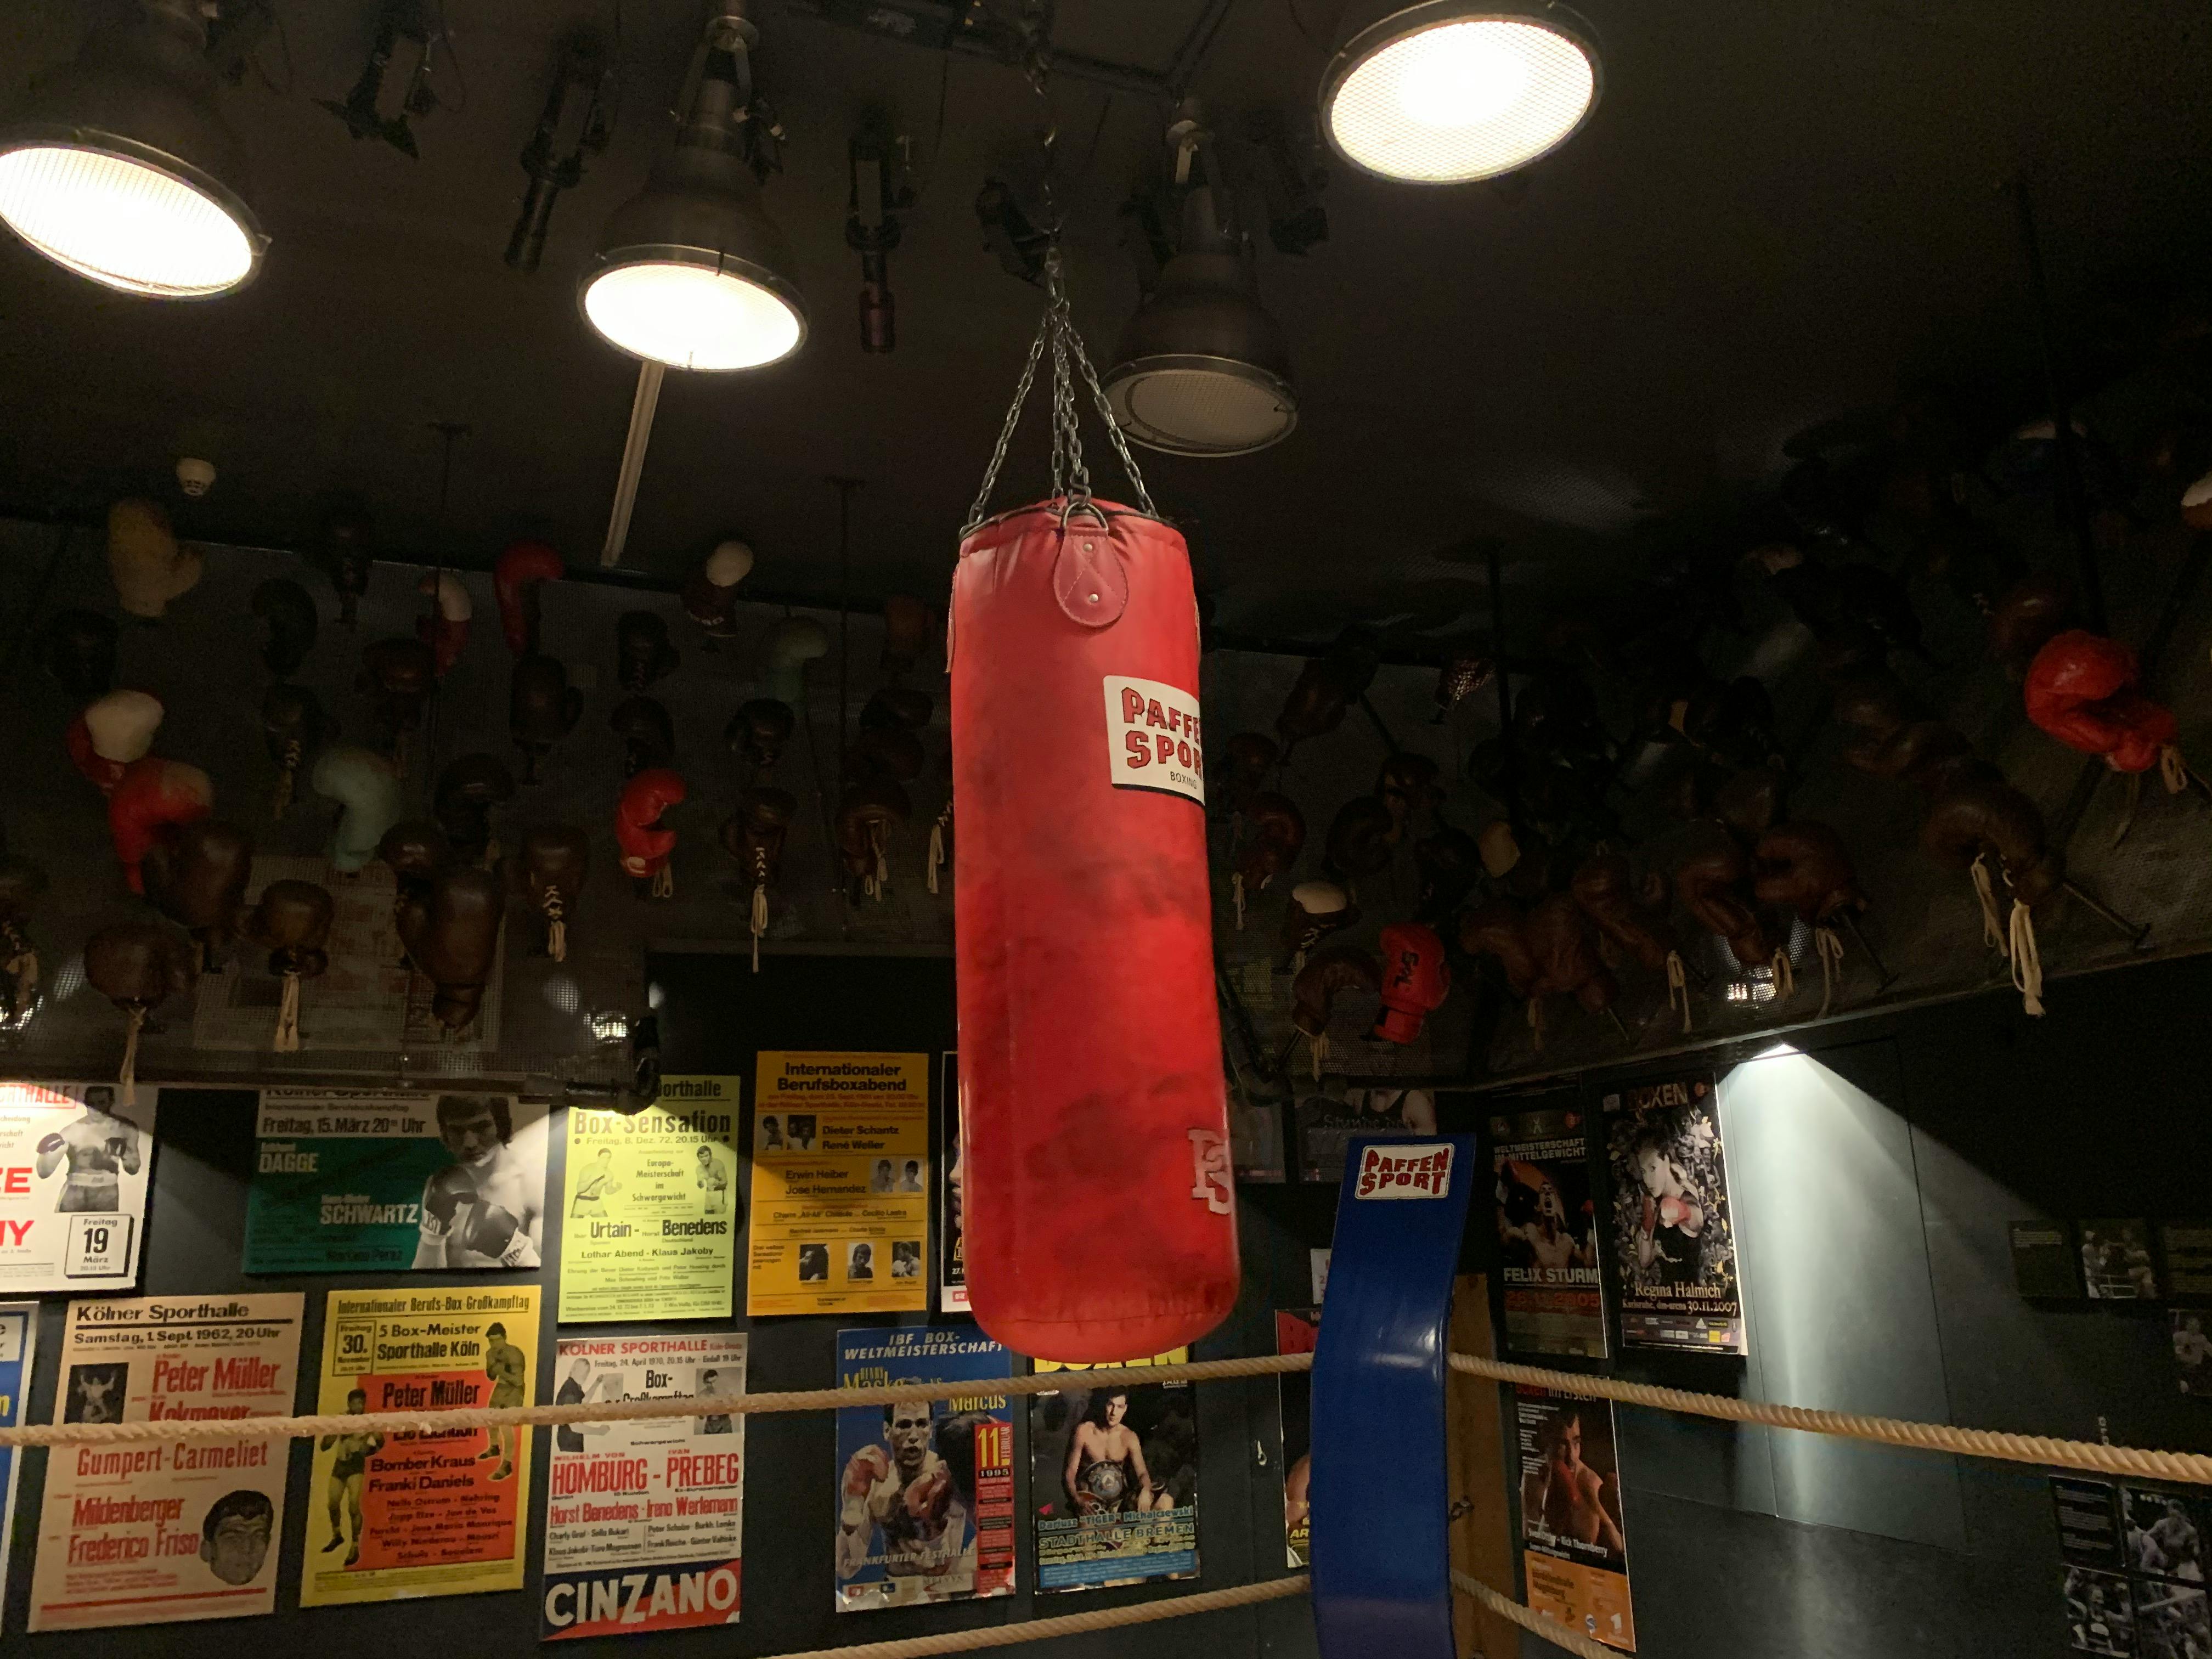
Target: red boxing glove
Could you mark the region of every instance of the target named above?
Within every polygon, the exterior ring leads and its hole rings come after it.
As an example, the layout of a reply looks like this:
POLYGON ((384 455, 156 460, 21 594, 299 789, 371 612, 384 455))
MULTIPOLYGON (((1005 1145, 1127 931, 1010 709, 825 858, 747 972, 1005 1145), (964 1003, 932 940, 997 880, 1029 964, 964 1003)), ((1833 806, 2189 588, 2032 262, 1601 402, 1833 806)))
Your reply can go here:
POLYGON ((686 787, 679 774, 663 767, 641 771, 627 782, 618 802, 616 818, 616 835, 624 872, 635 878, 651 877, 665 866, 677 841, 676 832, 659 825, 663 812, 686 799, 686 787))
POLYGON ((110 796, 108 805, 111 836, 129 888, 134 894, 144 892, 141 863, 162 825, 195 822, 211 815, 213 787, 205 772, 184 763, 149 757, 129 764, 110 796))
POLYGON ((2120 641, 2071 629, 2055 636, 2038 652, 2028 670, 2025 687, 2026 711, 2034 724, 2061 742, 2082 752, 2102 756, 2113 770, 2137 774, 2157 765, 2161 750, 2175 742, 2179 725, 2171 711, 2142 694, 2136 655, 2120 641))
POLYGON ((1687 1213, 1687 1206, 1680 1200, 1671 1195, 1660 1200, 1657 1212, 1661 1224, 1672 1227, 1679 1224, 1687 1213))
POLYGON ((843 1489, 846 1495, 852 1498, 866 1498, 873 1486, 890 1476, 890 1464, 888 1454, 879 1446, 867 1446, 855 1452, 848 1460, 844 1474, 843 1489))
POLYGON ((912 1481, 904 1490, 903 1501, 908 1515, 927 1528, 941 1523, 951 1501, 952 1485, 949 1471, 941 1465, 912 1481))
POLYGON ((1399 923, 1386 926, 1380 933, 1379 951, 1382 969, 1381 996, 1382 1012, 1374 1035, 1400 1045, 1412 1042, 1419 1036, 1426 1014, 1443 1004, 1450 989, 1450 974, 1443 941, 1432 929, 1419 923, 1399 923))
POLYGON ((501 614, 502 631, 509 650, 520 657, 536 653, 539 623, 538 583, 563 579, 566 570, 558 553, 544 542, 522 541, 510 544, 495 560, 493 574, 495 597, 501 614))

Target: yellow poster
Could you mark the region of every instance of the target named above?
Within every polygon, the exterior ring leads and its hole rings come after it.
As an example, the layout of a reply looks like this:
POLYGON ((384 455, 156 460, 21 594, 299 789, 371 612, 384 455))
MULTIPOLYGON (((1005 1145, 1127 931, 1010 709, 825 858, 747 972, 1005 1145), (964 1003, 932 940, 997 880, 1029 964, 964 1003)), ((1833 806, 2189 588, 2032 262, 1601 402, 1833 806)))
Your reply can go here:
POLYGON ((738 1194, 735 1126, 742 1079, 732 1076, 665 1076, 656 1106, 632 1115, 574 1108, 568 1112, 558 1319, 562 1323, 635 1320, 643 1310, 659 1319, 721 1318, 730 1315, 738 1194))
POLYGON ((928 1054, 896 1053, 763 1051, 758 1056, 754 1105, 754 1165, 747 1314, 752 1316, 926 1310, 928 1179, 928 1054))
MULTIPOLYGON (((519 1589, 524 1584, 531 1433, 509 1428, 397 1434, 327 1435, 316 1440, 300 1604, 305 1607, 519 1589)), ((535 1396, 540 1291, 536 1285, 333 1291, 327 1297, 318 1412, 327 1414, 520 1407, 535 1396)))

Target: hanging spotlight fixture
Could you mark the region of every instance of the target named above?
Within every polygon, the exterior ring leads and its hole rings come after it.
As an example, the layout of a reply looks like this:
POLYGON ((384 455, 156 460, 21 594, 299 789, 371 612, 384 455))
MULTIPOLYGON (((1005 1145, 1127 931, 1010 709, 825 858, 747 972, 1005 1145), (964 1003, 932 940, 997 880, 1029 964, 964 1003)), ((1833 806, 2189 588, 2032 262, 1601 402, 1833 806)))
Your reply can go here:
POLYGON ((85 277, 125 293, 165 298, 205 298, 236 289, 252 276, 268 242, 248 204, 243 149, 216 110, 218 75, 208 55, 207 25, 193 0, 142 0, 135 17, 92 30, 76 59, 37 82, 27 102, 0 131, 0 220, 39 252, 85 277))
POLYGON ((1212 139, 1194 105, 1185 102, 1169 131, 1176 186, 1183 191, 1176 247, 1124 332, 1103 386, 1115 420, 1130 438, 1152 448, 1189 456, 1223 457, 1252 453, 1282 441, 1296 424, 1297 405, 1282 331, 1259 303, 1253 247, 1236 218, 1232 197, 1210 165, 1212 139))
POLYGON ((692 62, 678 106, 678 134, 675 147, 656 164, 646 189, 611 216, 578 292, 586 319, 612 344, 648 362, 701 371, 729 371, 763 366, 789 356, 805 338, 805 314, 784 238, 760 201, 761 173, 773 167, 777 130, 753 94, 750 60, 759 34, 741 5, 725 0, 709 22, 692 62))
POLYGON ((1563 144, 1587 119, 1600 90, 1599 56, 1589 27, 1564 7, 1540 0, 1486 5, 1480 0, 1428 0, 1412 5, 1371 2, 1354 8, 1341 44, 1324 72, 1320 95, 1321 124, 1332 147, 1351 164, 1381 177, 1416 183, 1462 183, 1492 178, 1522 167, 1563 144))

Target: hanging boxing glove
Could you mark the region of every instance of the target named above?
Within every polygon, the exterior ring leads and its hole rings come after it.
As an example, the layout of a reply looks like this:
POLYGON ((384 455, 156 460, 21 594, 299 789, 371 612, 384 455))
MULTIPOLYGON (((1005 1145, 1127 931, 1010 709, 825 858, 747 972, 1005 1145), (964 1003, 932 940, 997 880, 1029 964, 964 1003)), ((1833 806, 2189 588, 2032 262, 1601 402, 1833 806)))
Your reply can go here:
POLYGON ((289 679, 300 668, 316 644, 319 621, 319 611, 310 594, 301 585, 285 577, 273 577, 264 580, 252 591, 251 611, 266 626, 267 636, 261 654, 265 666, 280 680, 289 679))
POLYGON ((926 856, 926 884, 929 893, 937 894, 941 890, 942 872, 951 861, 954 819, 954 804, 949 794, 932 825, 926 856))
POLYGON ((34 901, 49 888, 46 871, 21 859, 0 857, 0 1030, 15 1033, 22 1030, 42 1002, 40 959, 30 937, 29 914, 34 901))
POLYGON ((1348 991, 1363 995, 1379 993, 1382 970, 1374 957, 1361 948, 1348 945, 1334 945, 1315 951, 1293 979, 1293 1028, 1310 1041, 1313 1076, 1317 1082, 1328 1051, 1328 1029, 1338 996, 1348 991))
POLYGON ((1626 957, 1655 972, 1665 972, 1675 947, 1664 929, 1662 916, 1668 885, 1657 871, 1648 873, 1640 887, 1634 879, 1629 859, 1620 853, 1600 852, 1577 867, 1569 884, 1571 896, 1596 927, 1626 957))
POLYGON ((2076 608, 2072 587, 2062 580, 2050 575, 2031 575, 2020 580, 2006 591, 1988 616, 1987 632, 1990 653, 2014 680, 2023 679, 2039 651, 2055 637, 2073 626, 2076 608))
POLYGON ((634 695, 616 706, 610 714, 610 725, 625 745, 625 777, 631 777, 647 769, 672 769, 675 762, 675 735, 672 720, 665 706, 651 697, 634 695))
POLYGON ((64 730, 65 748, 76 769, 105 796, 111 795, 129 765, 146 755, 166 713, 161 702, 143 691, 125 690, 111 692, 88 705, 64 730))
POLYGON ((1220 748, 1220 762, 1208 784, 1209 798, 1216 804, 1217 816, 1227 817, 1241 814, 1252 799, 1265 789, 1268 777, 1281 760, 1281 750, 1273 740, 1258 732, 1242 732, 1232 735, 1220 748))
POLYGON ((835 838, 848 880, 848 898, 856 904, 862 896, 881 901, 888 887, 888 852, 890 836, 911 818, 911 805, 906 792, 897 781, 887 775, 861 776, 848 785, 841 798, 835 823, 835 838))
POLYGON ((1419 923, 1400 922, 1383 927, 1379 939, 1381 1018, 1373 1033, 1377 1038, 1405 1046, 1419 1038, 1427 1015, 1443 1004, 1450 988, 1451 976, 1442 939, 1430 928, 1419 923))
POLYGON ((1868 908, 1870 902, 1858 884, 1853 863, 1838 832, 1815 820, 1795 819, 1768 830, 1754 847, 1755 895, 1760 902, 1792 908, 1812 932, 1823 975, 1823 997, 1819 1017, 1826 1017, 1831 1005, 1843 953, 1842 939, 1833 925, 1839 918, 1847 921, 1868 908))
POLYGON ((472 599, 461 577, 450 571, 426 573, 418 584, 419 593, 434 597, 434 615, 417 618, 417 638, 430 648, 434 677, 441 680, 449 673, 465 647, 472 623, 472 599))
POLYGON ((282 819, 295 799, 297 777, 303 765, 310 765, 335 727, 327 729, 324 711, 315 694, 307 688, 280 682, 270 688, 262 702, 262 724, 266 750, 278 773, 272 795, 272 817, 282 819))
POLYGON ((72 609, 58 613, 40 626, 39 643, 34 648, 42 667, 69 693, 78 698, 96 698, 110 691, 115 678, 118 629, 113 620, 84 610, 72 609))
POLYGON ((1417 919, 1436 925, 1456 912, 1473 890, 1482 872, 1480 848, 1474 839, 1452 826, 1440 823, 1435 833, 1414 843, 1414 860, 1420 883, 1417 919))
POLYGON ((559 554, 546 543, 520 540, 506 548, 494 562, 493 575, 495 597, 501 616, 502 635, 510 652, 520 659, 538 654, 541 627, 540 584, 562 580, 566 572, 559 554))
POLYGON ((1498 899, 1462 912, 1456 930, 1461 949, 1471 957, 1488 956, 1498 959, 1510 992, 1517 998, 1527 1000, 1534 994, 1540 969, 1528 936, 1526 915, 1515 903, 1498 899))
POLYGON ((1355 797, 1340 807, 1332 822, 1326 844, 1324 865, 1329 873, 1355 887, 1359 876, 1377 874, 1389 867, 1395 856, 1391 839, 1391 819, 1387 808, 1373 796, 1355 797))
POLYGON ((424 704, 434 683, 434 659, 431 648, 416 639, 390 638, 375 642, 363 650, 362 669, 356 679, 356 690, 370 693, 378 727, 402 776, 405 772, 408 737, 419 727, 424 704))
POLYGON ((1389 814, 1390 824, 1388 838, 1394 846, 1401 841, 1411 828, 1416 827, 1420 816, 1441 806, 1444 799, 1437 763, 1425 757, 1399 750, 1383 762, 1374 793, 1389 814))
POLYGON ((2142 694, 2135 653, 2118 641, 2071 629, 2055 636, 2039 651, 2027 670, 2023 693, 2029 719, 2049 735, 2078 751, 2100 756, 2114 771, 2140 773, 2157 765, 2179 777, 2170 787, 2186 787, 2186 771, 2174 746, 2179 725, 2171 711, 2142 694))
POLYGON ((118 1080, 122 1104, 136 1105, 135 1073, 139 1041, 150 1013, 169 997, 189 994, 197 980, 197 951, 189 940, 161 922, 144 921, 102 928, 86 941, 83 960, 87 980, 126 1016, 127 1033, 118 1080))
POLYGON ((388 758, 356 745, 337 745, 324 751, 314 764, 309 781, 317 794, 338 803, 342 810, 335 825, 328 857, 334 870, 349 873, 359 872, 375 856, 381 837, 400 817, 403 812, 401 780, 388 758))
POLYGON ((1302 882, 1292 889, 1284 918, 1276 965, 1295 975, 1304 966, 1306 958, 1322 939, 1358 921, 1359 915, 1346 890, 1337 883, 1323 880, 1302 882))
POLYGON ((759 943, 769 924, 769 891, 777 880, 790 823, 799 809, 796 798, 785 790, 757 785, 744 792, 738 812, 725 821, 720 829, 721 845, 738 861, 744 878, 750 885, 749 915, 754 972, 759 972, 759 943))
POLYGON ((775 623, 763 643, 761 684, 768 697, 794 706, 804 699, 805 665, 827 655, 830 647, 828 634, 819 623, 808 617, 788 617, 775 623))
POLYGON ((1750 860, 1740 844, 1720 825, 1708 822, 1698 826, 1687 851, 1676 865, 1674 884, 1686 909, 1705 929, 1719 936, 1728 945, 1737 964, 1744 969, 1768 967, 1771 963, 1775 947, 1747 900, 1751 877, 1750 860))
POLYGON ((948 636, 955 816, 955 930, 967 1193, 964 1222, 969 1297, 981 1326, 1017 1351, 1053 1359, 1105 1361, 1176 1347, 1213 1328, 1237 1301, 1238 1273, 1206 843, 1197 630, 1187 546, 1171 526, 1109 505, 1051 502, 988 519, 965 536, 956 570, 948 636), (1087 1123, 1114 1124, 1115 1178, 1097 1183, 1068 1160, 1087 1123), (1088 1240, 1115 1232, 1114 1260, 1102 1270, 1088 1240), (1116 1224, 1140 1212, 1142 1229, 1116 1224))
POLYGON ((271 1050, 289 1054, 299 1050, 302 981, 320 976, 328 969, 327 944, 334 917, 334 903, 327 890, 314 883, 284 878, 267 884, 244 925, 244 937, 269 953, 268 972, 282 980, 279 1009, 271 1050))
POLYGON ((514 799, 516 785, 507 768, 493 756, 478 752, 459 756, 440 771, 434 795, 434 811, 457 858, 464 861, 496 863, 498 855, 493 839, 490 818, 491 811, 514 799))
POLYGON ((538 759, 550 753, 553 744, 573 730, 580 719, 584 703, 581 691, 568 685, 565 667, 556 659, 540 655, 525 655, 516 662, 511 679, 510 733, 525 758, 522 783, 536 784, 538 759))
POLYGON ((152 501, 125 499, 113 503, 107 518, 107 551, 110 570, 120 606, 126 613, 149 621, 159 620, 170 603, 193 587, 204 574, 202 555, 179 546, 165 509, 152 501))
POLYGON ((142 863, 158 830, 164 824, 189 823, 208 817, 212 810, 213 787, 206 774, 195 767, 149 756, 130 764, 108 798, 110 834, 129 889, 135 893, 144 892, 142 863))
POLYGON ((505 899, 502 884, 490 872, 466 866, 446 870, 436 878, 427 898, 408 898, 398 908, 398 932, 410 962, 434 988, 431 1012, 441 1024, 457 1034, 477 1018, 495 962, 505 899))
POLYGON ((153 906, 189 931, 200 950, 198 966, 202 971, 215 971, 226 957, 241 914, 253 855, 252 838, 237 827, 207 817, 186 823, 168 823, 159 826, 141 864, 144 890, 153 906))
POLYGON ((1979 765, 1934 801, 1922 827, 1921 845, 1931 859, 1972 877, 1982 912, 1985 939, 2011 963, 2014 982, 2022 994, 2026 1010, 2032 1017, 2043 1014, 2041 965, 2032 914, 2034 906, 2066 881, 2064 854, 2046 841, 2041 813, 2033 803, 1985 765, 1979 765), (2001 917, 1996 890, 2001 881, 2011 900, 2009 915, 2001 917))
POLYGON ((750 572, 755 562, 752 551, 743 541, 729 540, 720 543, 687 581, 681 592, 681 602, 688 616, 712 638, 732 638, 736 634, 735 614, 738 586, 750 572))
POLYGON ((453 851, 441 825, 427 820, 410 819, 393 823, 378 841, 375 858, 392 872, 395 880, 394 913, 409 902, 425 902, 438 876, 454 865, 453 851))
POLYGON ((1287 750, 1301 742, 1331 732, 1340 724, 1347 709, 1362 688, 1353 684, 1354 677, 1346 666, 1330 656, 1307 660, 1277 717, 1276 728, 1287 750))
POLYGON ((623 614, 617 624, 617 680, 623 689, 634 693, 641 692, 678 666, 679 654, 671 643, 665 623, 654 611, 635 611, 623 614))
POLYGON ((788 705, 773 699, 753 699, 742 705, 724 730, 725 742, 753 775, 771 774, 781 759, 795 726, 795 716, 788 705))
MULTIPOLYGON (((1531 1005, 1540 1011, 1542 997, 1555 994, 1571 994, 1586 1012, 1595 1014, 1609 1012, 1618 988, 1596 952, 1595 934, 1589 920, 1570 895, 1554 894, 1536 903, 1527 915, 1524 935, 1538 973, 1531 992, 1531 1005)), ((1531 1021, 1541 1045, 1542 1024, 1540 1013, 1531 1021)))
POLYGON ((1294 801, 1283 795, 1268 792, 1255 798, 1246 811, 1246 821, 1252 836, 1231 879, 1237 928, 1243 929, 1248 897, 1267 888, 1274 878, 1293 868, 1303 849, 1306 831, 1303 816, 1294 801))
POLYGON ((919 738, 903 726, 884 721, 872 724, 863 721, 846 757, 847 775, 854 780, 878 778, 902 785, 920 778, 927 759, 919 738))
POLYGON ((893 685, 878 689, 863 707, 859 720, 862 727, 894 728, 916 732, 927 726, 933 710, 933 701, 928 694, 915 689, 893 685))
POLYGON ((325 519, 317 558, 331 580, 340 601, 339 622, 349 629, 356 625, 358 602, 367 593, 374 560, 373 519, 357 498, 342 497, 335 503, 325 519))
POLYGON ((914 672, 930 646, 934 628, 932 610, 921 600, 909 596, 895 594, 885 599, 884 613, 884 635, 880 660, 881 669, 896 681, 914 672))
POLYGON ((524 889, 534 908, 544 919, 546 928, 541 953, 558 963, 568 958, 568 920, 589 873, 589 841, 583 830, 566 825, 535 826, 524 833, 520 849, 520 866, 524 889))
POLYGON ((676 832, 663 823, 665 812, 686 799, 686 786, 679 775, 667 769, 653 769, 638 774, 626 783, 617 803, 615 827, 621 866, 637 885, 641 895, 663 899, 673 896, 673 878, 669 861, 677 841, 676 832))

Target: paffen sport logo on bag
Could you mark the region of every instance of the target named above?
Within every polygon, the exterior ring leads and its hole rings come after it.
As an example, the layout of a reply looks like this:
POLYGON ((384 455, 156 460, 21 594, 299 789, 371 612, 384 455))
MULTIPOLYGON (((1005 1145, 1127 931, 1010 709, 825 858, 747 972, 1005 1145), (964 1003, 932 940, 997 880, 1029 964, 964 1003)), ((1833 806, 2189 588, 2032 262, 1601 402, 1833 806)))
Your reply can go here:
POLYGON ((1363 1151, 1354 1195, 1358 1200, 1441 1200, 1449 1194, 1454 1147, 1447 1142, 1386 1147, 1370 1144, 1363 1151))
POLYGON ((1103 681, 1110 781, 1115 787, 1150 790, 1179 794, 1204 805, 1203 764, 1199 706, 1196 696, 1162 682, 1109 675, 1103 681))
POLYGON ((1221 1134, 1209 1130, 1194 1127, 1187 1131, 1193 1159, 1193 1184, 1189 1195, 1192 1199, 1204 1201, 1211 1212, 1225 1215, 1232 1212, 1232 1172, 1228 1143, 1221 1134))

